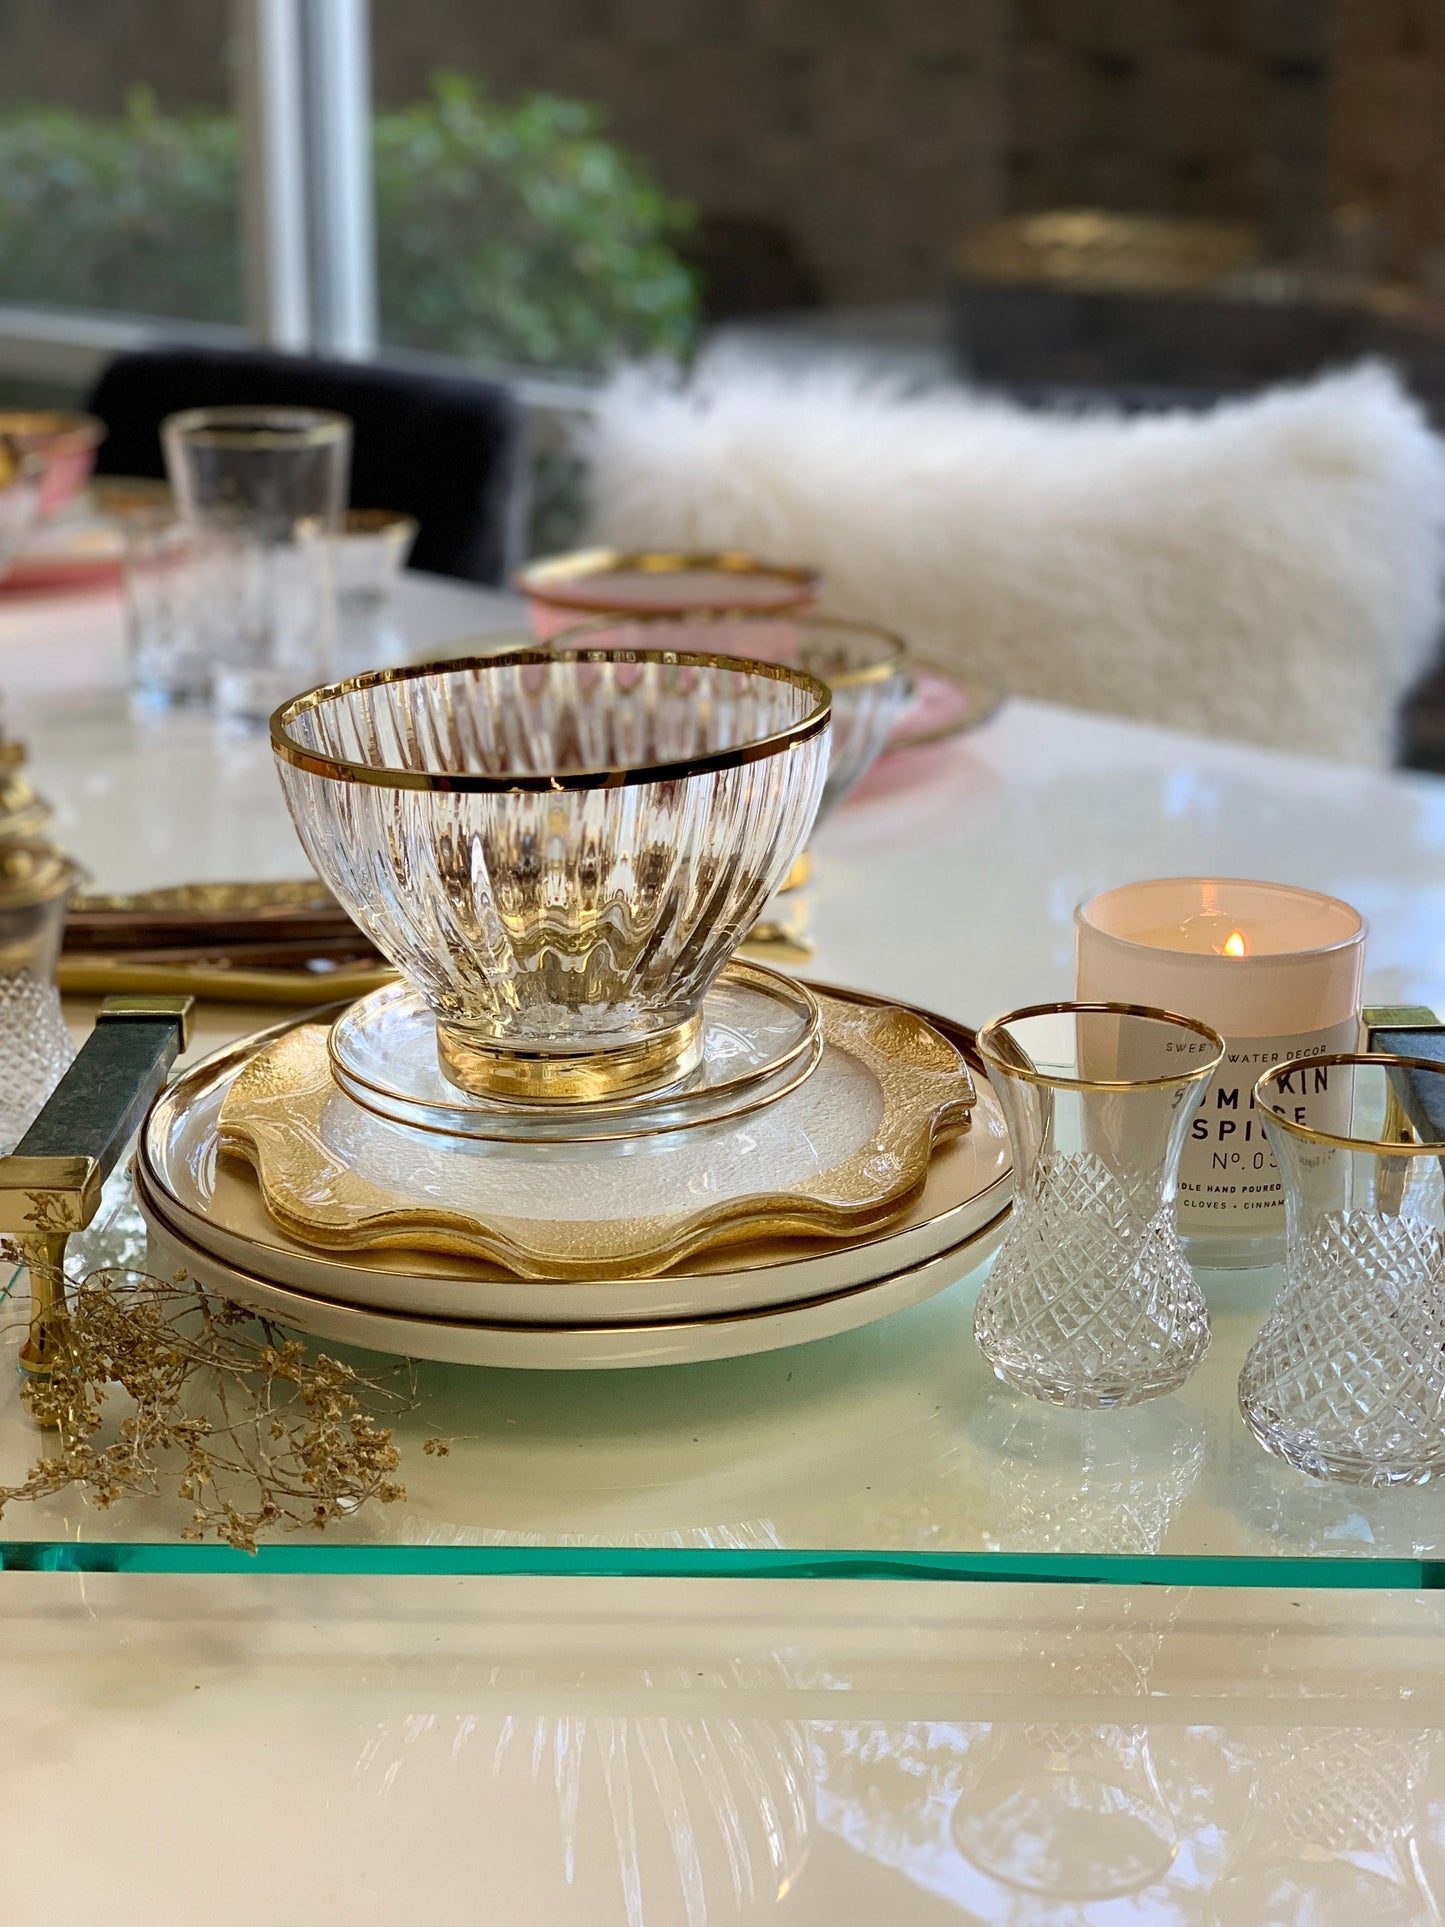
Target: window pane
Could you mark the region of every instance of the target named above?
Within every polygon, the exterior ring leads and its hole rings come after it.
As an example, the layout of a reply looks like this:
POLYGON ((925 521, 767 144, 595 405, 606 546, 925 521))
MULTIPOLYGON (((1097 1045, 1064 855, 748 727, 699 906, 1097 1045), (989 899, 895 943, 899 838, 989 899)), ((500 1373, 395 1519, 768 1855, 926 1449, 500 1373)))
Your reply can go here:
POLYGON ((224 322, 239 321, 242 307, 238 198, 238 135, 231 99, 226 7, 189 0, 0 0, 0 303, 101 310, 224 322))

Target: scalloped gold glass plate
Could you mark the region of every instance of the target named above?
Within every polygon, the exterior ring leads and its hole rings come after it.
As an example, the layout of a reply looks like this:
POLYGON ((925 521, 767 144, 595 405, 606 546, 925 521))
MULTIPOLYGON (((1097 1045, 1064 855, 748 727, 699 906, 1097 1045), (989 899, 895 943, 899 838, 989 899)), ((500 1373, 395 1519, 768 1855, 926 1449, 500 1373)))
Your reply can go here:
POLYGON ((252 1163, 271 1219, 290 1237, 322 1250, 413 1248, 487 1259, 528 1278, 651 1276, 707 1248, 759 1238, 852 1236, 903 1216, 924 1183, 935 1146, 967 1125, 975 1094, 967 1066, 953 1045, 912 1011, 854 1004, 820 998, 825 1046, 816 1070, 798 1089, 746 1118, 635 1140, 530 1145, 442 1138, 376 1117, 353 1102, 332 1080, 324 1025, 300 1025, 260 1050, 237 1074, 220 1109, 220 1143, 252 1163))
MULTIPOLYGON (((1008 1208, 1012 1179, 1007 1131, 997 1099, 971 1058, 972 1034, 945 1018, 922 1013, 970 1059, 978 1093, 967 1131, 954 1134, 931 1158, 926 1181, 907 1210, 874 1233, 856 1228, 847 1240, 786 1237, 713 1249, 655 1276, 527 1280, 484 1259, 421 1251, 320 1252, 285 1233, 271 1220, 250 1163, 219 1150, 219 1115, 230 1085, 245 1063, 301 1018, 231 1043, 183 1071, 153 1106, 136 1147, 135 1190, 146 1216, 224 1262, 295 1291, 348 1306, 434 1319, 560 1328, 647 1324, 735 1314, 824 1297, 910 1269, 967 1240, 1008 1208)), ((865 1005, 883 1000, 829 991, 865 1005)))

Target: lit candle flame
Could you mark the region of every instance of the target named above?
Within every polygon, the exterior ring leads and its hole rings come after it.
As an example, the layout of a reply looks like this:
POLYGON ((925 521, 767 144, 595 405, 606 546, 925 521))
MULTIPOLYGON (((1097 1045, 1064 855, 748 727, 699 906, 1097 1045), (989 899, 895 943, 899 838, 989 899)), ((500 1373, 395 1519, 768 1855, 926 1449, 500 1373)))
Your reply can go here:
POLYGON ((1246 955, 1247 947, 1244 935, 1241 931, 1235 930, 1226 939, 1222 947, 1222 954, 1228 955, 1232 957, 1242 957, 1246 955))

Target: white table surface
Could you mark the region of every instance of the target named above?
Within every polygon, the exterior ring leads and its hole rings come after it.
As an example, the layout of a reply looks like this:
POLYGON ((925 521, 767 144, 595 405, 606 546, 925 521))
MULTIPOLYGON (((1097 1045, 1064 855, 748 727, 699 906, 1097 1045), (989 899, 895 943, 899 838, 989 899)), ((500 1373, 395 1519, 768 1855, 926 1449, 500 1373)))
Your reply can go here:
MULTIPOLYGON (((1445 1889, 1445 1606, 1428 1596, 1300 1595, 930 1585, 96 1578, 0 1575, 0 1781, 12 1849, 0 1861, 0 1915, 9 1923, 453 1922, 711 1927, 720 1922, 1302 1922, 1370 1909, 1376 1923, 1432 1920, 1445 1889), (1057 1900, 990 1872, 985 1809, 1008 1793, 1003 1840, 1025 1843, 1028 1786, 1069 1760, 1122 1786, 1144 1836, 1164 1840, 1165 1871, 1128 1897, 1088 1897, 1077 1842, 1057 1900)), ((1340 892, 1369 914, 1372 998, 1445 1004, 1445 786, 1430 779, 1337 769, 1021 703, 932 757, 921 780, 848 807, 818 836, 810 907, 818 977, 891 992, 975 1022, 1010 1004, 1069 991, 1074 903, 1129 876, 1205 872, 1279 877, 1340 892)), ((134 723, 121 702, 120 614, 113 595, 0 598, 0 687, 63 839, 104 887, 305 873, 262 742, 195 723, 134 723)), ((511 602, 451 583, 410 577, 401 610, 414 653, 519 625, 511 602)), ((263 1015, 212 1008, 197 1043, 207 1049, 263 1015)))

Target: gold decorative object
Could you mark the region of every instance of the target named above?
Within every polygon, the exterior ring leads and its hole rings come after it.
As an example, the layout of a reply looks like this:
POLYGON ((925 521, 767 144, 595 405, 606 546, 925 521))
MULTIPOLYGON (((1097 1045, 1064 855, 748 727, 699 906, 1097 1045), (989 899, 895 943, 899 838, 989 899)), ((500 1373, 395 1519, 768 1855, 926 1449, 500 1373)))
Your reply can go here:
POLYGON ((1264 251, 1260 231, 1250 225, 1121 213, 1080 207, 1008 217, 979 226, 964 240, 957 253, 957 267, 970 278, 1004 284, 1053 284, 1063 288, 1088 291, 1169 294, 1206 292, 1257 265, 1264 251))
POLYGON ((832 699, 832 730, 828 770, 817 819, 820 824, 860 782, 882 750, 909 701, 911 690, 906 644, 896 633, 869 623, 816 615, 809 612, 710 607, 677 611, 653 610, 595 618, 558 632, 551 640, 556 649, 701 651, 751 661, 785 665, 808 674, 827 686, 832 699))
POLYGON ((405 1410, 411 1385, 405 1378, 399 1393, 324 1354, 310 1356, 302 1342, 235 1304, 187 1284, 131 1273, 100 1271, 76 1284, 66 1319, 49 1323, 44 1374, 24 1352, 28 1373, 20 1394, 33 1419, 59 1439, 18 1484, 0 1484, 0 1516, 17 1502, 41 1500, 74 1487, 102 1511, 130 1496, 158 1497, 167 1469, 191 1511, 182 1540, 214 1539, 253 1553, 263 1531, 320 1531, 372 1499, 384 1504, 405 1499, 393 1431, 377 1422, 377 1409, 405 1410), (117 1430, 108 1403, 114 1390, 134 1401, 117 1430))
POLYGON ((37 794, 19 766, 23 759, 23 748, 19 745, 4 745, 21 750, 20 758, 0 764, 0 842, 33 840, 43 834, 53 817, 52 805, 37 794))
POLYGON ((64 1263, 69 1236, 89 1225, 100 1203, 101 1187, 189 1036, 190 998, 136 996, 109 999, 102 1008, 96 1027, 70 1073, 68 1088, 87 1088, 94 1077, 94 1113, 82 1123, 66 1114, 54 1122, 44 1112, 11 1155, 0 1157, 0 1233, 12 1238, 30 1273, 32 1322, 20 1363, 30 1373, 43 1376, 51 1371, 63 1345, 66 1314, 64 1263))
POLYGON ((349 1101, 333 1084, 324 1026, 302 1026, 278 1038, 240 1070, 221 1107, 221 1143, 253 1163, 272 1218, 289 1235, 324 1249, 427 1248, 490 1259, 525 1277, 649 1276, 705 1249, 739 1240, 793 1235, 856 1237, 901 1217, 922 1185, 936 1144, 966 1126, 975 1097, 967 1067, 955 1048, 913 1012, 887 1006, 868 1008, 825 998, 821 1002, 826 1049, 817 1070, 797 1091, 755 1115, 745 1132, 680 1131, 649 1143, 484 1147, 433 1138, 378 1120, 349 1101))
POLYGON ((761 918, 754 923, 737 954, 750 961, 770 966, 783 968, 805 965, 816 954, 816 941, 807 933, 805 912, 791 912, 787 917, 761 918))

